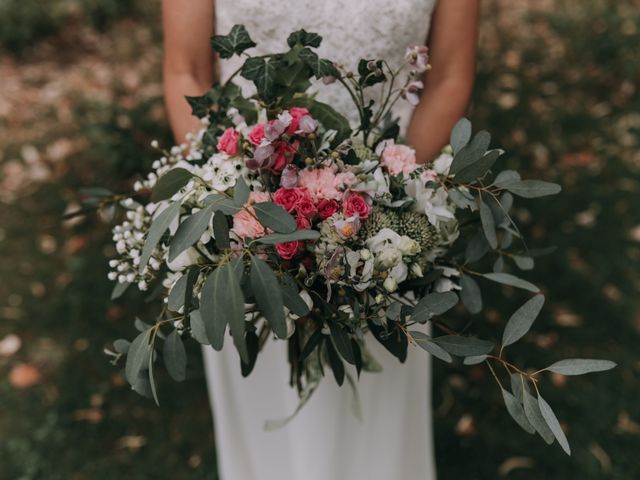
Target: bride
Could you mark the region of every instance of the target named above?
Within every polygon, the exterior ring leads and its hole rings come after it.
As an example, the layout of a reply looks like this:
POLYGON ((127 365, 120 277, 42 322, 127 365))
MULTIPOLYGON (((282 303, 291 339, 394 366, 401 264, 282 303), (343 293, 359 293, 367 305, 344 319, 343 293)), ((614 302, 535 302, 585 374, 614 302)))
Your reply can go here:
MULTIPOLYGON (((423 352, 410 351, 405 366, 383 351, 378 342, 370 342, 373 356, 382 364, 383 373, 364 373, 358 383, 360 419, 352 413, 357 393, 347 386, 340 388, 327 377, 303 409, 287 426, 273 431, 264 430, 265 420, 283 418, 295 410, 298 400, 294 389, 288 387, 289 370, 285 342, 267 342, 253 374, 243 379, 236 352, 229 348, 219 352, 205 348, 205 363, 214 416, 218 462, 221 480, 427 480, 435 478, 431 425, 430 364, 423 352)), ((361 58, 380 58, 399 65, 408 46, 429 44, 432 70, 426 73, 420 102, 414 110, 408 103, 398 104, 393 114, 401 118, 402 133, 416 151, 418 161, 425 162, 435 157, 448 140, 450 129, 466 110, 473 84, 479 0, 418 0, 217 0, 163 0, 165 43, 164 79, 166 104, 175 138, 180 141, 199 125, 183 96, 203 94, 214 81, 214 59, 209 40, 215 31, 225 35, 234 24, 244 24, 261 49, 271 52, 285 50, 288 33, 303 28, 323 35, 319 54, 349 66, 361 58)), ((326 89, 327 100, 350 119, 356 119, 348 93, 337 87, 326 89)), ((220 62, 218 74, 223 81, 238 66, 232 61, 220 62)))

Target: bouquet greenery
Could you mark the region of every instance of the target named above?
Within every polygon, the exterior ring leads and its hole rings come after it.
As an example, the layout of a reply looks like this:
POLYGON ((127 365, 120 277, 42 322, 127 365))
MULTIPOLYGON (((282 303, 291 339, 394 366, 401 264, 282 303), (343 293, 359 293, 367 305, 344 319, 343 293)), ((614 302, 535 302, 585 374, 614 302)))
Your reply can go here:
POLYGON ((265 341, 287 341, 292 384, 305 402, 328 370, 340 386, 351 373, 377 369, 366 345, 378 341, 402 363, 414 346, 449 364, 459 357, 465 365, 486 364, 502 392, 507 411, 527 433, 539 433, 548 444, 556 440, 568 454, 568 442, 553 411, 539 391, 538 378, 546 371, 572 376, 612 368, 612 361, 567 358, 535 372, 509 363, 505 354, 531 327, 546 300, 535 285, 510 272, 531 270, 540 251, 529 250, 510 213, 515 197, 535 198, 559 193, 560 186, 542 181, 522 179, 516 171, 493 168, 503 151, 489 148, 491 136, 484 130, 473 135, 470 121, 461 119, 452 131, 450 145, 432 163, 417 164, 414 150, 399 140, 400 128, 391 111, 396 102, 417 102, 421 76, 429 67, 426 47, 409 47, 405 63, 396 69, 382 59, 360 59, 354 72, 316 55, 322 37, 302 30, 289 35, 284 53, 253 56, 247 52, 256 45, 242 25, 236 25, 228 35, 216 35, 211 42, 221 59, 243 54, 247 59, 231 77, 202 96, 187 98, 203 127, 185 143, 164 151, 145 180, 136 182, 134 194, 125 198, 94 189, 89 201, 100 206, 122 206, 126 219, 112 230, 118 257, 110 261, 115 298, 131 285, 158 292, 164 304, 153 325, 136 320, 139 335, 133 341, 117 340, 111 352, 115 362, 126 356, 125 375, 135 391, 157 399, 154 375, 160 356, 169 375, 179 381, 185 378, 187 367, 184 342, 191 339, 220 351, 229 335, 238 353, 243 375, 250 375, 265 341), (483 311, 482 283, 496 283, 531 292, 530 298, 511 316, 498 342, 456 332, 447 325, 446 314, 460 302, 470 315, 483 311), (360 121, 356 129, 331 105, 321 102, 310 92, 317 88, 345 88, 360 121), (239 76, 253 83, 254 92, 247 94, 233 81, 239 76), (494 257, 493 272, 477 271, 486 256, 494 257))

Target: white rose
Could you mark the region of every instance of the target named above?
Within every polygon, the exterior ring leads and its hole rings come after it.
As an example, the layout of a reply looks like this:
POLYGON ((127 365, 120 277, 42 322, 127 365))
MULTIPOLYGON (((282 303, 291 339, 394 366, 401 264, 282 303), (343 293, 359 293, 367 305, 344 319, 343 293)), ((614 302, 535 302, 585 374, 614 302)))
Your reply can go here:
POLYGON ((385 280, 383 284, 384 288, 390 293, 394 292, 398 287, 398 285, 396 281, 392 276, 388 276, 385 280))
POLYGON ((198 260, 200 259, 200 255, 195 248, 192 247, 184 251, 180 254, 171 262, 167 261, 167 265, 169 269, 175 272, 181 271, 190 266, 197 264, 198 260))
POLYGON ((421 249, 420 245, 414 240, 406 236, 402 236, 398 245, 398 248, 403 255, 408 256, 413 256, 419 253, 421 249))
POLYGON ((389 247, 384 250, 378 254, 376 258, 376 262, 379 268, 386 269, 392 268, 398 264, 402 259, 402 254, 397 248, 389 247))

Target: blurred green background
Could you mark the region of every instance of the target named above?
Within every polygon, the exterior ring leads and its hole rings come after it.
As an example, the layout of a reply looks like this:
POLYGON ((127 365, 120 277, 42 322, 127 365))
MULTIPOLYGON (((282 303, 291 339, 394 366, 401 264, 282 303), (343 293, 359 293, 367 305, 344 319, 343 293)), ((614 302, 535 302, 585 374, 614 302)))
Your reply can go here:
MULTIPOLYGON (((61 214, 78 207, 77 188, 99 184, 122 191, 153 161, 150 139, 171 143, 161 99, 161 55, 158 1, 96 0, 0 0, 0 479, 216 479, 212 422, 197 348, 190 351, 194 375, 182 384, 160 382, 161 408, 131 392, 102 351, 115 338, 133 336, 132 315, 145 315, 145 301, 132 294, 112 305, 105 256, 111 254, 109 227, 95 218, 62 223, 61 214)), ((566 428, 574 450, 572 458, 519 430, 504 412, 499 393, 483 368, 459 369, 435 363, 434 406, 438 468, 441 479, 640 479, 640 388, 639 383, 640 295, 640 1, 485 0, 472 118, 477 128, 487 128, 508 152, 505 164, 564 185, 563 193, 546 201, 520 202, 517 214, 534 247, 557 245, 557 252, 538 261, 538 269, 528 277, 544 287, 549 302, 514 361, 537 368, 567 356, 611 358, 621 366, 607 374, 573 378, 551 377, 542 387, 566 428)), ((522 299, 515 291, 500 290, 487 303, 490 308, 473 326, 477 332, 495 332, 522 299)))

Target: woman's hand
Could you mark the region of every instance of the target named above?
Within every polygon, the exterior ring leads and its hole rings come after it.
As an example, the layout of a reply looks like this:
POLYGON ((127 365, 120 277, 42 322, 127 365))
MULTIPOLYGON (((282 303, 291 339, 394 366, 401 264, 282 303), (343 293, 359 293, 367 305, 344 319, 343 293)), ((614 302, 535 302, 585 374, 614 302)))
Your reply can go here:
POLYGON ((190 107, 184 97, 201 95, 211 87, 214 79, 214 56, 209 42, 214 30, 214 0, 163 0, 162 6, 164 39, 164 95, 170 124, 177 142, 183 142, 187 133, 197 129, 201 126, 197 118, 192 116, 190 107))
POLYGON ((479 0, 440 0, 435 10, 428 43, 430 50, 430 62, 433 68, 425 74, 423 81, 425 86, 418 105, 415 110, 407 132, 408 142, 415 148, 418 162, 423 163, 433 159, 448 142, 451 129, 457 121, 465 114, 472 90, 475 74, 475 64, 479 10, 479 0))

